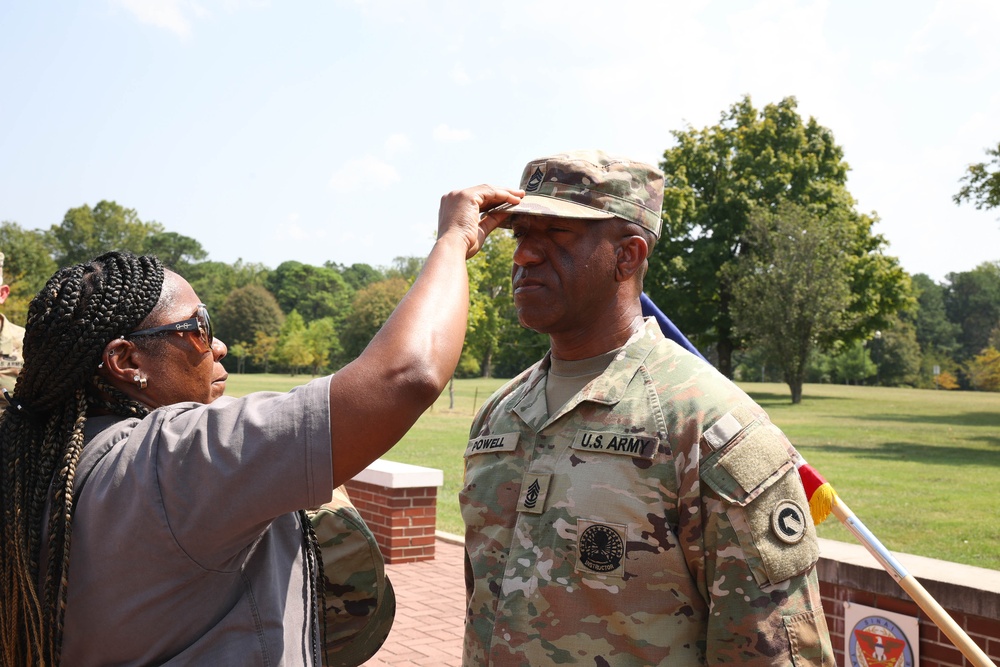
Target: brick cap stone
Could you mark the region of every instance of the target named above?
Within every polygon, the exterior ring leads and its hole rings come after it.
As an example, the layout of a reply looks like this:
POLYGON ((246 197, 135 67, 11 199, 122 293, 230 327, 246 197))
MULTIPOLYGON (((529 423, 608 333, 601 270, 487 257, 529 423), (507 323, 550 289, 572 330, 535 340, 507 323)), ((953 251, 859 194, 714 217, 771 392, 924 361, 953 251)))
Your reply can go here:
POLYGON ((392 489, 408 488, 437 487, 443 486, 443 471, 436 469, 380 459, 379 458, 353 478, 356 481, 392 489))
MULTIPOLYGON (((919 581, 933 598, 944 608, 988 618, 1000 618, 1000 571, 977 567, 892 551, 893 555, 911 576, 919 581)), ((817 569, 820 581, 854 587, 874 593, 909 600, 908 596, 863 545, 820 538, 820 561, 817 569)))

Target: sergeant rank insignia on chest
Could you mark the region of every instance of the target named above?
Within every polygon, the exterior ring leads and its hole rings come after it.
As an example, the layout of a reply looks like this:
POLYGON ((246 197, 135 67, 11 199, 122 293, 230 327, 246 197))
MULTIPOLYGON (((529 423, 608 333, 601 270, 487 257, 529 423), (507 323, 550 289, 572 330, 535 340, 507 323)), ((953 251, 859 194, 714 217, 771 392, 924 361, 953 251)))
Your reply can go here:
POLYGON ((545 503, 551 478, 551 473, 538 473, 526 472, 522 480, 521 490, 516 511, 529 514, 540 514, 544 511, 545 503))

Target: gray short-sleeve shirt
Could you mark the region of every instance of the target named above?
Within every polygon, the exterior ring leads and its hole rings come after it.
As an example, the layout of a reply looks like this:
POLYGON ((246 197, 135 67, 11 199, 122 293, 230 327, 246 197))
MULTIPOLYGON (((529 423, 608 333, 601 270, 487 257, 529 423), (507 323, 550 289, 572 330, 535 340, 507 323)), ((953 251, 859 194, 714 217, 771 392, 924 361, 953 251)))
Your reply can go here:
POLYGON ((76 665, 196 664, 213 665, 312 665, 315 630, 304 562, 303 539, 297 511, 329 501, 333 487, 330 431, 329 380, 327 376, 286 394, 258 393, 238 399, 223 397, 209 405, 185 403, 157 409, 142 420, 124 420, 104 429, 84 448, 84 459, 110 440, 114 443, 96 465, 76 503, 71 546, 62 663, 76 665))

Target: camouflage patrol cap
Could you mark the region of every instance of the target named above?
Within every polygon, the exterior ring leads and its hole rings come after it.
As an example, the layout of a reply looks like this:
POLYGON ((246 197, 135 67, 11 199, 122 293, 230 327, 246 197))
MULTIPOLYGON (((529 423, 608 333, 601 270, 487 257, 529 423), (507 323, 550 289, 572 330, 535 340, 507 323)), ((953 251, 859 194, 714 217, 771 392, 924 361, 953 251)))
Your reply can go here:
POLYGON ((344 486, 334 489, 331 501, 307 513, 320 546, 323 563, 323 577, 326 590, 326 603, 323 663, 324 667, 336 667, 360 665, 373 656, 386 640, 394 620, 396 601, 393 587, 384 569, 384 560, 374 535, 352 503, 344 486))
POLYGON ((536 159, 528 163, 523 172, 520 187, 527 193, 520 203, 507 209, 514 212, 534 215, 591 219, 607 219, 615 217, 638 224, 658 237, 660 233, 664 178, 660 171, 647 164, 613 156, 597 150, 587 150, 564 153, 536 159))

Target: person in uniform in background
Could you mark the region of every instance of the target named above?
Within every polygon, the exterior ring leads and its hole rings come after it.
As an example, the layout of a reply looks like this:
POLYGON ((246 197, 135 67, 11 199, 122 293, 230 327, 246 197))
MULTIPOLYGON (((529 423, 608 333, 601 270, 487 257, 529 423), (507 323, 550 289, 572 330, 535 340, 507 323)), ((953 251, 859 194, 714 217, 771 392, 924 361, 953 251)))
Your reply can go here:
POLYGON ((506 219, 516 241, 512 272, 515 305, 521 325, 549 335, 551 350, 536 364, 495 392, 476 416, 465 455, 466 472, 459 500, 465 525, 467 601, 464 662, 466 666, 549 665, 834 665, 815 569, 819 547, 804 491, 794 466, 795 449, 760 406, 710 365, 663 336, 655 321, 642 319, 640 302, 647 259, 660 233, 664 176, 653 167, 593 150, 537 158, 526 166, 520 184, 527 194, 506 219))
MULTIPOLYGON (((22 346, 25 329, 8 320, 4 315, 0 312, 0 389, 13 392, 15 384, 23 363, 22 346)), ((3 268, 5 256, 0 251, 0 305, 4 304, 10 293, 10 286, 4 281, 3 268)), ((0 412, 7 406, 7 401, 0 399, 0 412)))

